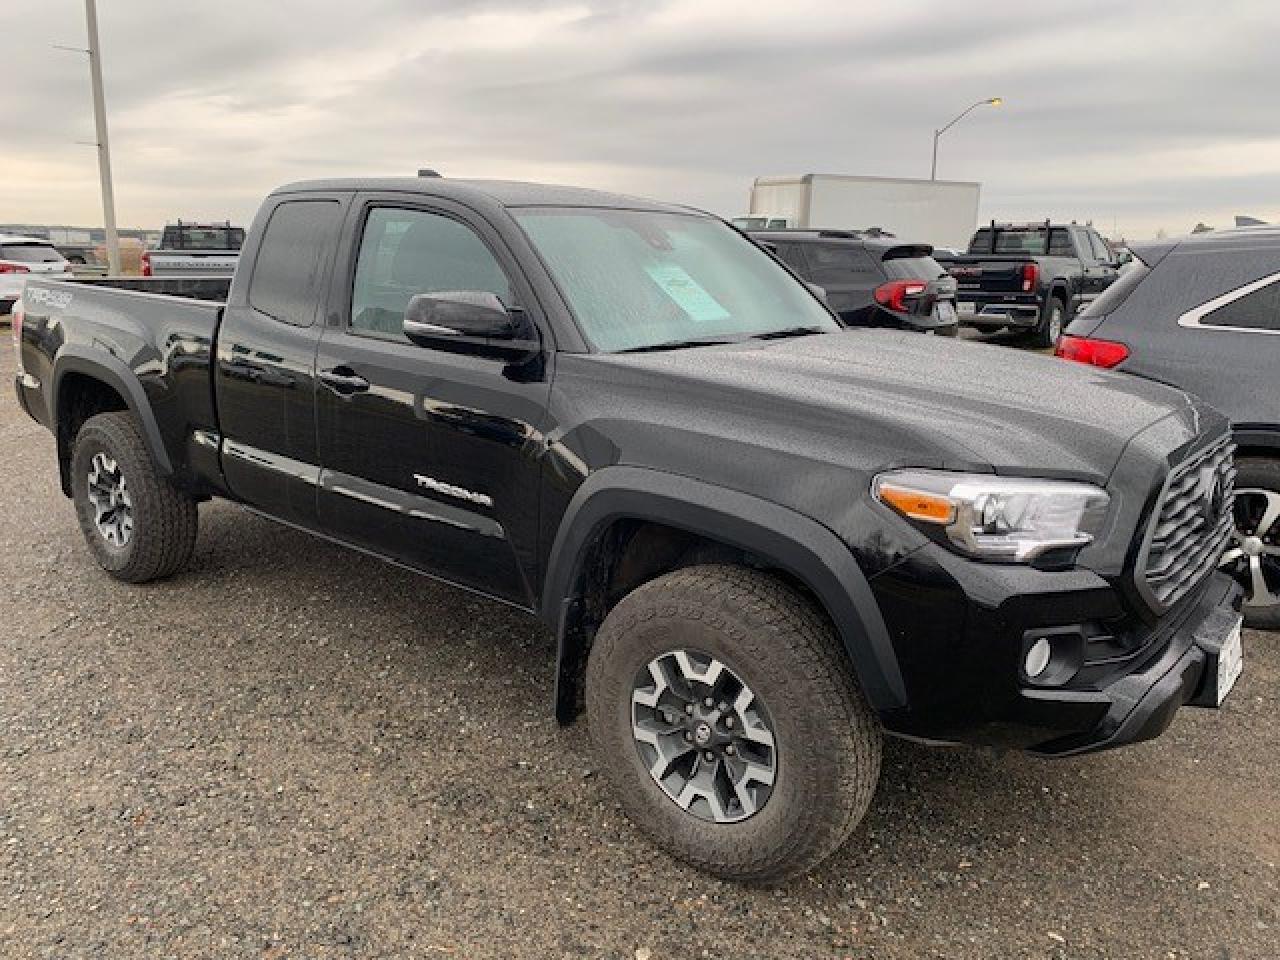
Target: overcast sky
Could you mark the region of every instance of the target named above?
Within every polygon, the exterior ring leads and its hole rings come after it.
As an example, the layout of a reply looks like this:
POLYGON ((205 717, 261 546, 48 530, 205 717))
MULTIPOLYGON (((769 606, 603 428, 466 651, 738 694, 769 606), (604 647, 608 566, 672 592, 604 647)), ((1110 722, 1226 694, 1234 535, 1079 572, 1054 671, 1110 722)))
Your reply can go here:
MULTIPOLYGON (((407 174, 426 164, 454 176, 516 178, 594 186, 689 203, 729 216, 746 211, 751 180, 758 175, 816 172, 928 177, 932 131, 973 100, 1002 95, 1006 106, 978 110, 942 139, 939 177, 982 181, 983 217, 1088 219, 1135 239, 1187 230, 1198 220, 1225 226, 1235 212, 1280 219, 1280 110, 1274 93, 1280 2, 1193 2, 986 2, 682 0, 505 3, 457 0, 98 0, 119 222, 151 229, 176 216, 250 219, 262 195, 280 182, 329 175, 407 174)), ((91 107, 85 58, 51 49, 51 43, 84 45, 84 9, 81 0, 2 0, 5 91, 0 114, 0 222, 101 223, 95 151, 91 107)))

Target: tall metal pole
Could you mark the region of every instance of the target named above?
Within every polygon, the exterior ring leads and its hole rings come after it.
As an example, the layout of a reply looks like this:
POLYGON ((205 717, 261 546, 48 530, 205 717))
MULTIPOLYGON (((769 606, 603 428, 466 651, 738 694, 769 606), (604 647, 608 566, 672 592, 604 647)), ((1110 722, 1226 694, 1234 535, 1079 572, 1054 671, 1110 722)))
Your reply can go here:
POLYGON ((933 136, 933 146, 931 172, 930 181, 936 181, 937 164, 938 142, 942 131, 935 129, 933 136))
POLYGON ((119 275, 122 269, 116 221, 103 83, 96 6, 96 0, 85 0, 88 38, 88 52, 90 64, 100 174, 108 268, 110 275, 119 275))

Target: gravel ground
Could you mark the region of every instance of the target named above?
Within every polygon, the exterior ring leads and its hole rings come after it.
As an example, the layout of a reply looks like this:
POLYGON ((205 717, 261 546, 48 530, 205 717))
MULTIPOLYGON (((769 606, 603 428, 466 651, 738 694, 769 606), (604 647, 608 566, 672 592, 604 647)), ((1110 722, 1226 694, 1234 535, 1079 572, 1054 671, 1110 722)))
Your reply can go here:
POLYGON ((624 819, 593 769, 582 724, 561 731, 551 719, 552 647, 541 629, 526 617, 260 520, 224 503, 205 506, 194 568, 169 583, 133 589, 110 581, 92 565, 57 483, 51 437, 20 413, 11 395, 12 357, 1 351, 0 436, 4 635, 0 647, 0 954, 5 958, 326 957, 903 958, 1274 958, 1280 950, 1280 637, 1248 633, 1246 675, 1222 712, 1184 710, 1161 741, 1071 762, 890 742, 878 799, 850 844, 817 874, 773 890, 714 882, 655 853, 624 819))

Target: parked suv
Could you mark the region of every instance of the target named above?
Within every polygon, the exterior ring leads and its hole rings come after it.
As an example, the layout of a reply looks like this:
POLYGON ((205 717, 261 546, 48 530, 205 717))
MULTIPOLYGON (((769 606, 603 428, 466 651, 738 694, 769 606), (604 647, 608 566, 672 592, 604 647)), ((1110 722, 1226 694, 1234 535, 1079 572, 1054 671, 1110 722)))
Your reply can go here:
POLYGON ((1001 224, 994 222, 976 231, 965 255, 935 257, 958 281, 957 301, 961 324, 987 330, 1007 329, 1027 333, 1036 346, 1052 347, 1071 318, 1115 281, 1121 263, 1107 243, 1092 227, 1075 224, 1055 224, 1048 221, 1030 224, 1001 224))
POLYGON ((1232 419, 1238 451, 1234 541, 1222 562, 1241 576, 1249 591, 1245 620, 1255 627, 1280 628, 1280 228, 1260 226, 1204 233, 1134 248, 1135 259, 1120 280, 1071 323, 1056 352, 1064 358, 1131 373, 1178 386, 1205 399, 1232 419))
POLYGON ((826 301, 847 327, 887 327, 952 336, 956 334, 955 282, 933 258, 931 245, 903 243, 882 234, 874 237, 854 231, 824 230, 790 230, 786 231, 749 231, 750 236, 773 252, 802 279, 823 289, 826 301))
POLYGON ((322 181, 285 186, 265 200, 222 304, 180 296, 190 279, 30 283, 15 321, 19 402, 52 433, 60 482, 94 560, 114 577, 135 584, 181 571, 197 547, 198 505, 212 496, 539 616, 555 640, 555 713, 569 722, 584 703, 599 764, 631 818, 672 853, 721 876, 762 879, 812 867, 850 836, 874 796, 885 732, 931 741, 988 743, 1062 757, 1157 737, 1184 703, 1218 707, 1243 666, 1238 583, 1215 567, 1230 529, 1231 450, 1227 419, 1183 391, 1027 354, 882 330, 846 330, 782 264, 720 219, 682 207, 568 187, 427 178, 322 181), (1217 494, 1186 514, 1186 487, 1206 476, 1217 494))
POLYGON ((27 278, 33 274, 41 275, 46 274, 70 275, 71 265, 49 241, 38 238, 0 234, 0 315, 8 314, 21 294, 27 278))

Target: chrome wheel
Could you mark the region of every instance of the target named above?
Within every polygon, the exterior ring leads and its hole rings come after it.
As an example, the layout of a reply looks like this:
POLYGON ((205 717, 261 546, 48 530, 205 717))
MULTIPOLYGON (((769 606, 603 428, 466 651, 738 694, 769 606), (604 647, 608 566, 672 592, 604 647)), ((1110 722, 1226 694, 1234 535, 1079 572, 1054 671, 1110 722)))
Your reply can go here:
POLYGON ((654 782, 681 808, 700 819, 718 823, 742 822, 757 813, 770 798, 776 776, 778 755, 771 721, 763 703, 730 668, 710 655, 680 649, 657 656, 635 677, 631 706, 633 739, 654 782))
POLYGON ((133 506, 125 479, 116 461, 104 452, 97 452, 92 459, 88 476, 87 493, 88 499, 94 510, 94 523, 100 535, 113 547, 122 547, 127 545, 134 531, 133 506))
POLYGON ((1280 492, 1255 488, 1238 488, 1235 493, 1234 514, 1235 522, 1231 545, 1222 558, 1221 565, 1241 577, 1248 591, 1246 607, 1267 608, 1280 604, 1280 492))

